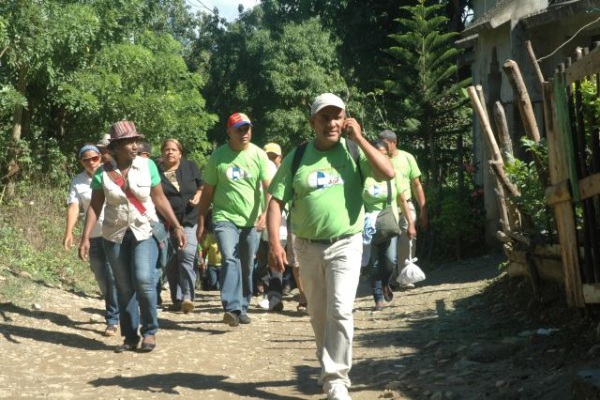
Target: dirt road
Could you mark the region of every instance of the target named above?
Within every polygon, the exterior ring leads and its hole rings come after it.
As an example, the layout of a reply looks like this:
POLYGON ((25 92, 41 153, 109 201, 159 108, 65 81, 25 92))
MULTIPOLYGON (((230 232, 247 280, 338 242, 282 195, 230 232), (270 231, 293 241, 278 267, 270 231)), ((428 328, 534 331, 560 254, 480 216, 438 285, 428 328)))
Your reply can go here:
MULTIPOLYGON (((111 350, 121 339, 103 337, 102 302, 97 299, 41 286, 33 304, 0 304, 0 398, 115 399, 265 399, 276 400, 325 398, 317 382, 318 364, 315 358, 313 338, 307 315, 297 314, 293 299, 287 299, 282 313, 267 313, 254 306, 251 310, 252 324, 230 327, 220 323, 222 314, 217 292, 198 292, 195 311, 188 315, 164 311, 159 314, 160 331, 157 336, 157 349, 151 353, 115 353, 111 350)), ((587 341, 574 349, 569 330, 550 318, 546 321, 531 317, 527 311, 531 304, 516 303, 506 291, 526 294, 530 291, 519 283, 499 275, 498 258, 483 258, 427 269, 428 279, 412 291, 397 292, 393 303, 382 312, 373 312, 370 291, 365 282, 361 283, 355 309, 355 336, 352 399, 359 400, 384 398, 395 399, 568 399, 570 381, 590 346, 587 341)), ((542 318, 544 313, 535 310, 531 313, 542 318)), ((563 323, 569 316, 562 315, 563 323)))

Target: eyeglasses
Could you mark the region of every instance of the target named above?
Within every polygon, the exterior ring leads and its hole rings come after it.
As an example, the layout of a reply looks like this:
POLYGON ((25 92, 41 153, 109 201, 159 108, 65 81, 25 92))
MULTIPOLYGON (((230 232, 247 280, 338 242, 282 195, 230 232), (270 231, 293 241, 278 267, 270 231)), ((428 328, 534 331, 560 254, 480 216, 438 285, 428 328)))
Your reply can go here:
POLYGON ((93 157, 82 159, 81 161, 85 163, 88 162, 92 162, 94 163, 99 161, 100 160, 100 156, 91 156, 93 157))

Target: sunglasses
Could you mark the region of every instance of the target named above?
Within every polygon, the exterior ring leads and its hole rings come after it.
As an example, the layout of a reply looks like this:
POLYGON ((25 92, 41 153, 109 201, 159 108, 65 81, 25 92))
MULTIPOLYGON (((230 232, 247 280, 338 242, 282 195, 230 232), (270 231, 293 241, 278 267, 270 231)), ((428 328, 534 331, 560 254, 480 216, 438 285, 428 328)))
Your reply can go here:
POLYGON ((80 160, 85 163, 88 162, 98 162, 100 160, 100 156, 94 156, 87 158, 80 160))

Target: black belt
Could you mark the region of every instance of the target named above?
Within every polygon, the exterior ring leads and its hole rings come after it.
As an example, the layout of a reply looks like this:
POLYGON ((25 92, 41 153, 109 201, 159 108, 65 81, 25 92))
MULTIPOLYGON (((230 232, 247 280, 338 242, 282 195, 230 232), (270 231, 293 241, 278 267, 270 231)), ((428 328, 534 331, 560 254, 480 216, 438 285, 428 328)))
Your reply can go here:
POLYGON ((335 238, 329 239, 317 239, 297 238, 298 239, 302 239, 314 244, 325 244, 329 245, 334 243, 340 240, 346 239, 350 237, 354 236, 354 234, 346 234, 348 235, 343 235, 335 238))

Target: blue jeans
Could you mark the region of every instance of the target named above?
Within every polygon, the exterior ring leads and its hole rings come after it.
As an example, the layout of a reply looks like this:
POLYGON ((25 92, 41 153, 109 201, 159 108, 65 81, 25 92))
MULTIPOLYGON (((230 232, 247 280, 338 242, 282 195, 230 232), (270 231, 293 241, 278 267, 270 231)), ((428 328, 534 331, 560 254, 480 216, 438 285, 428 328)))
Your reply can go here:
POLYGON ((171 300, 175 303, 184 300, 194 300, 195 296, 195 286, 197 275, 195 263, 197 249, 196 226, 191 227, 185 227, 184 230, 187 240, 187 244, 185 248, 181 250, 177 248, 177 237, 171 236, 171 242, 174 249, 174 253, 169 260, 166 271, 168 281, 171 294, 171 300))
POLYGON ((398 237, 394 237, 377 245, 371 243, 371 256, 370 260, 371 274, 371 278, 370 276, 373 297, 375 302, 383 301, 383 287, 389 284, 389 280, 395 269, 397 258, 397 245, 398 237))
POLYGON ((215 223, 214 231, 222 257, 220 280, 222 305, 225 311, 229 312, 233 311, 246 312, 252 296, 252 277, 254 258, 257 250, 259 239, 259 235, 254 226, 250 227, 238 227, 228 221, 220 221, 215 223))
POLYGON ((219 282, 220 278, 220 271, 221 267, 220 266, 208 265, 207 268, 207 279, 208 289, 206 290, 220 290, 220 286, 219 282))
POLYGON ((125 343, 139 343, 141 333, 142 337, 156 334, 158 329, 157 310, 157 296, 155 284, 157 275, 156 270, 158 251, 157 243, 153 237, 140 241, 138 241, 129 229, 125 234, 121 244, 103 240, 104 248, 108 259, 112 267, 117 291, 117 297, 121 316, 120 319, 121 335, 125 337, 125 343), (141 330, 138 335, 138 326, 141 330))
POLYGON ((90 268, 94 275, 102 295, 105 302, 105 317, 107 325, 117 325, 119 321, 119 311, 115 283, 112 270, 108 261, 102 243, 104 238, 100 237, 90 238, 89 260, 90 264, 90 268))

